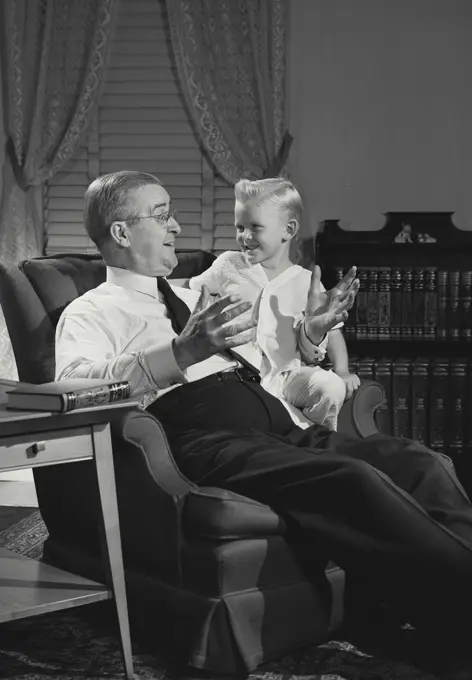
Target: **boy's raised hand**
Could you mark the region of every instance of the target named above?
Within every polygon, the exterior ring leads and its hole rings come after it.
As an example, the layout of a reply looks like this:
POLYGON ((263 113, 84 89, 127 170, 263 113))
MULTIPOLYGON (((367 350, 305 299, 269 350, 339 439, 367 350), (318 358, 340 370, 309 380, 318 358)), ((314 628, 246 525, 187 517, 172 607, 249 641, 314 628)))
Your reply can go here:
POLYGON ((329 291, 322 291, 321 286, 321 271, 319 266, 315 265, 312 273, 305 311, 305 330, 308 337, 314 345, 318 345, 325 334, 337 324, 346 320, 348 316, 348 312, 352 307, 359 288, 359 281, 356 277, 356 267, 351 267, 340 282, 329 291))

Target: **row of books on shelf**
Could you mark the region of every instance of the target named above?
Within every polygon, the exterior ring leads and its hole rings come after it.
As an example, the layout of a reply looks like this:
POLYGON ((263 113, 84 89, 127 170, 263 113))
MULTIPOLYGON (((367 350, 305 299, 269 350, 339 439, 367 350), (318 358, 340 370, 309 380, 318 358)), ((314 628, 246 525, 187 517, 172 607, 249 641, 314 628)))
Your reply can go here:
MULTIPOLYGON (((432 267, 398 267, 374 266, 358 268, 360 286, 355 303, 345 327, 345 336, 347 340, 454 340, 472 340, 472 331, 471 305, 472 301, 472 270, 449 270, 432 267)), ((343 268, 335 267, 336 280, 340 280, 343 275, 343 268)))
POLYGON ((472 456, 472 359, 438 357, 433 359, 419 357, 415 358, 376 358, 350 358, 350 370, 357 373, 361 379, 375 380, 382 384, 385 390, 386 400, 377 414, 377 424, 381 432, 401 437, 413 438, 438 451, 454 457, 460 456, 466 452, 472 456))

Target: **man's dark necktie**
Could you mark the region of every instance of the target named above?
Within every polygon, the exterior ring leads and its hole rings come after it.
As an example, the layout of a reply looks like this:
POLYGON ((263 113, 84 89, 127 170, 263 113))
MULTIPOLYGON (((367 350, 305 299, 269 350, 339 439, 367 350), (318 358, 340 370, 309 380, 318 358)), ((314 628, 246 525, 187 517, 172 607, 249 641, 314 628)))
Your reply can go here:
MULTIPOLYGON (((187 323, 191 313, 185 302, 178 297, 164 277, 157 277, 157 287, 164 300, 173 329, 179 335, 187 323)), ((257 373, 254 367, 243 357, 238 353, 231 350, 225 350, 220 353, 232 361, 237 360, 253 373, 257 373)))
POLYGON ((173 330, 179 335, 187 323, 191 313, 186 304, 175 294, 170 285, 164 277, 157 277, 157 286, 164 299, 173 330))

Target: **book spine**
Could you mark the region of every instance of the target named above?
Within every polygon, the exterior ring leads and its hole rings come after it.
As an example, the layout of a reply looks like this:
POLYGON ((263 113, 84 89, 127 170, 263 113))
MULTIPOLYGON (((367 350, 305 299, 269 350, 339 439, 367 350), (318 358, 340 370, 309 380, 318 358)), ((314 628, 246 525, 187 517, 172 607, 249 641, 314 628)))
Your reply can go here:
POLYGON ((464 340, 472 340, 472 321, 471 317, 472 295, 472 271, 468 270, 461 270, 461 277, 460 302, 460 337, 464 340))
POLYGON ((469 358, 467 367, 466 386, 466 401, 465 414, 464 441, 464 450, 466 459, 470 467, 472 459, 472 418, 470 414, 472 414, 472 359, 469 358))
POLYGON ((446 417, 446 450, 448 454, 457 459, 464 452, 465 434, 465 423, 467 384, 466 382, 467 372, 467 361, 464 359, 453 359, 451 363, 450 376, 450 398, 446 406, 447 410, 446 417))
POLYGON ((399 268, 393 268, 391 272, 390 287, 390 335, 392 339, 398 339, 401 337, 402 315, 402 270, 399 268))
POLYGON ((360 286, 357 294, 356 317, 356 340, 363 340, 367 339, 368 310, 367 275, 367 270, 363 269, 360 269, 358 275, 360 286))
MULTIPOLYGON (((346 342, 348 342, 355 339, 355 328, 356 312, 357 296, 354 304, 350 311, 347 319, 344 324, 343 332, 346 342)), ((336 286, 343 278, 343 267, 336 267, 334 271, 336 282, 336 286)))
POLYGON ((402 296, 401 329, 401 339, 411 339, 413 335, 413 323, 414 325, 412 298, 412 291, 413 271, 410 267, 403 270, 402 284, 403 282, 402 296))
POLYGON ((367 338, 370 340, 374 340, 378 339, 379 329, 379 309, 378 286, 378 271, 377 267, 371 267, 368 274, 367 291, 367 338))
POLYGON ((397 358, 393 364, 393 386, 392 390, 393 398, 393 434, 397 437, 411 437, 410 398, 410 360, 405 358, 397 358))
POLYGON ((357 371, 358 375, 361 380, 374 380, 374 358, 364 357, 358 360, 357 371))
POLYGON ((359 361, 358 357, 354 356, 350 356, 348 359, 348 365, 349 373, 353 374, 357 374, 358 372, 358 361, 359 361))
POLYGON ((433 359, 432 367, 431 386, 431 394, 429 426, 429 446, 433 449, 441 453, 445 453, 445 433, 446 413, 445 409, 447 392, 449 387, 449 360, 442 358, 433 359))
POLYGON ((379 340, 390 340, 390 319, 391 295, 390 288, 391 272, 389 267, 379 267, 378 287, 379 291, 378 297, 379 301, 378 310, 379 317, 378 322, 378 328, 379 332, 378 336, 379 340))
POLYGON ((445 340, 447 337, 447 316, 446 312, 447 304, 448 275, 448 271, 444 270, 439 270, 437 280, 438 299, 437 302, 437 328, 436 337, 440 340, 445 340))
POLYGON ((98 386, 94 387, 67 393, 62 395, 63 405, 62 412, 67 412, 78 409, 98 406, 130 398, 130 384, 126 381, 119 381, 110 385, 98 386))
POLYGON ((336 285, 342 281, 343 275, 343 268, 341 267, 335 267, 334 269, 335 279, 336 285))
POLYGON ((459 300, 459 291, 460 271, 451 271, 449 275, 449 293, 448 297, 447 324, 449 333, 449 337, 453 340, 458 340, 460 336, 459 300))
POLYGON ((425 282, 424 278, 425 273, 423 268, 414 268, 412 303, 413 338, 416 340, 421 340, 424 335, 425 303, 425 282))
POLYGON ((412 363, 412 379, 411 402, 412 438, 417 440, 421 443, 427 445, 428 443, 428 421, 429 405, 428 401, 430 377, 429 372, 429 360, 425 358, 417 358, 412 363))
POLYGON ((374 374, 375 380, 383 386, 385 393, 385 399, 377 411, 375 415, 377 427, 381 433, 391 435, 393 430, 392 421, 392 363, 390 359, 386 358, 380 358, 374 362, 374 374))
POLYGON ((438 304, 437 295, 437 269, 433 267, 427 267, 425 270, 425 282, 424 305, 424 339, 429 341, 435 339, 437 326, 437 308, 438 304))

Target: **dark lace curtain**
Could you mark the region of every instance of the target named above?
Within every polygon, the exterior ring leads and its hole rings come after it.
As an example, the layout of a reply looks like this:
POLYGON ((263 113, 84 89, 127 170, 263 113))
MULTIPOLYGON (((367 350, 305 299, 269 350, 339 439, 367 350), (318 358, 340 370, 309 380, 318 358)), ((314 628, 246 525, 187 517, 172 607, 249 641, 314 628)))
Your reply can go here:
MULTIPOLYGON (((45 238, 42 216, 37 209, 37 192, 33 187, 40 187, 67 163, 83 140, 94 117, 108 56, 114 22, 118 7, 118 0, 1 0, 0 7, 2 55, 1 62, 5 97, 7 145, 3 176, 3 189, 0 204, 0 259, 10 263, 41 254, 44 248, 45 238)), ((0 377, 16 377, 16 370, 4 321, 0 309, 0 377)))

